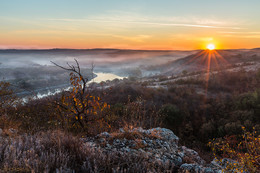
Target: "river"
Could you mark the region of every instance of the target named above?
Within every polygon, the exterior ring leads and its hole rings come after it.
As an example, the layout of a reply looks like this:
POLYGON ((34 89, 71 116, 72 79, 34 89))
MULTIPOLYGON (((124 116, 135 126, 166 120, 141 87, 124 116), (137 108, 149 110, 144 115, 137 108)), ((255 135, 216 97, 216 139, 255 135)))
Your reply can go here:
POLYGON ((103 81, 110 80, 118 79, 122 79, 125 77, 121 77, 117 75, 110 73, 94 73, 98 76, 96 77, 92 80, 89 82, 94 82, 99 83, 103 81))
MULTIPOLYGON (((95 73, 97 76, 92 80, 87 83, 90 83, 92 82, 99 83, 103 81, 118 79, 122 79, 125 78, 111 73, 95 73)), ((41 93, 37 93, 37 96, 33 98, 41 98, 46 97, 50 95, 53 95, 59 93, 64 90, 67 91, 71 89, 71 87, 68 87, 64 88, 58 88, 53 91, 48 91, 48 92, 43 94, 41 93)), ((27 99, 25 98, 24 98, 25 100, 27 99)))

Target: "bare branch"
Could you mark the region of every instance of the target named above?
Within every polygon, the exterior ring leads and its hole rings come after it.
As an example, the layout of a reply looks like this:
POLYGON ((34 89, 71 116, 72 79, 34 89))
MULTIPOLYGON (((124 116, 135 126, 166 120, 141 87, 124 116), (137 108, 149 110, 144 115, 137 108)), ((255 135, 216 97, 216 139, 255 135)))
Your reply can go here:
POLYGON ((80 71, 80 67, 78 61, 75 59, 74 59, 77 65, 78 71, 80 74, 81 72, 80 71))
MULTIPOLYGON (((90 117, 87 116, 92 115, 91 113, 97 113, 98 109, 102 111, 106 104, 99 104, 98 100, 88 94, 86 95, 88 79, 83 77, 80 67, 79 62, 75 59, 74 58, 75 62, 75 65, 74 65, 67 63, 67 67, 64 67, 55 63, 51 61, 54 65, 60 68, 68 71, 73 72, 73 74, 71 84, 73 86, 73 90, 69 93, 69 97, 62 99, 61 103, 54 103, 59 106, 64 110, 64 111, 68 113, 69 117, 67 117, 71 120, 74 119, 74 125, 77 121, 83 129, 88 120, 90 117)), ((91 67, 92 75, 93 75, 94 68, 94 64, 92 63, 91 67)), ((93 118, 96 119, 97 121, 97 118, 93 118)))

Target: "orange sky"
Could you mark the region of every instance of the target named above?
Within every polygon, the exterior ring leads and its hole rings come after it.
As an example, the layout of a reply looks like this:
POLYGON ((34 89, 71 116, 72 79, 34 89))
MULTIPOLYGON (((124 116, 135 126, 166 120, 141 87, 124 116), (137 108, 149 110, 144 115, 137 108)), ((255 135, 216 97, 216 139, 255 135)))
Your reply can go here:
POLYGON ((72 2, 55 0, 55 1, 36 2, 31 0, 25 1, 28 3, 21 3, 21 1, 15 0, 2 3, 0 7, 0 49, 15 48, 74 48, 78 49, 93 48, 112 48, 135 49, 176 49, 180 50, 205 49, 207 45, 211 43, 215 44, 217 49, 226 49, 251 48, 260 47, 260 34, 259 13, 257 7, 260 3, 254 0, 250 3, 240 0, 235 1, 231 0, 228 2, 223 0, 222 4, 225 2, 225 6, 221 5, 221 1, 211 3, 199 0, 194 3, 194 1, 188 0, 190 4, 174 1, 164 0, 161 2, 151 0, 124 2, 116 0, 112 2, 108 2, 103 0, 97 2, 87 0, 83 2, 78 0, 72 2), (234 1, 236 5, 234 8, 234 1))
POLYGON ((113 35, 87 35, 81 34, 77 32, 68 32, 63 35, 58 33, 46 34, 48 32, 44 31, 37 33, 33 33, 29 31, 25 31, 20 33, 13 33, 9 35, 2 34, 0 33, 2 47, 27 48, 73 48, 77 49, 86 48, 113 48, 136 49, 177 49, 181 50, 188 49, 206 49, 207 44, 214 43, 217 49, 223 49, 228 48, 232 49, 241 48, 254 48, 259 46, 259 38, 250 38, 238 36, 222 36, 215 33, 208 35, 194 35, 189 36, 175 35, 169 36, 165 34, 151 35, 153 36, 145 35, 131 34, 113 35))

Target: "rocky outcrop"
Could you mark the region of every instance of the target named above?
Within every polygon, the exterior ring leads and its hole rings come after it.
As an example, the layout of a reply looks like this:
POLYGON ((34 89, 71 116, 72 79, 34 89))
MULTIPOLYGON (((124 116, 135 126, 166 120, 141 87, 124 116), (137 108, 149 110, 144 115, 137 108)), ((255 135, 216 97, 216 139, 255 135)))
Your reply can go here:
POLYGON ((110 133, 104 132, 97 136, 92 138, 83 138, 85 144, 96 149, 100 150, 105 153, 119 153, 123 154, 127 153, 131 155, 141 155, 145 157, 148 162, 160 164, 167 164, 173 166, 177 172, 186 173, 214 173, 221 172, 221 167, 211 164, 206 165, 206 162, 201 158, 197 152, 184 146, 179 146, 178 143, 179 139, 171 130, 163 128, 155 128, 147 130, 140 128, 134 128, 136 129, 128 130, 121 129, 116 133, 110 133))

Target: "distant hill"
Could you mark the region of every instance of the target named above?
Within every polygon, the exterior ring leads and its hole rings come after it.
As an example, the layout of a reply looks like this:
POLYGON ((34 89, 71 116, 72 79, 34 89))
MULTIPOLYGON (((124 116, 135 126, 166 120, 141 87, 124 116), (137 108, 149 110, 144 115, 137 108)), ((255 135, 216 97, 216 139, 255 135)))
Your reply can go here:
POLYGON ((101 57, 114 58, 121 57, 119 58, 123 58, 140 59, 148 57, 169 56, 167 57, 176 56, 181 56, 181 57, 194 53, 194 51, 190 51, 168 50, 141 50, 119 49, 27 49, 29 50, 21 49, 10 49, 2 50, 0 48, 0 56, 3 55, 29 55, 38 56, 38 55, 47 57, 48 56, 69 56, 77 58, 83 56, 101 57))
POLYGON ((175 74, 180 73, 184 70, 189 71, 202 71, 207 69, 209 64, 210 70, 214 70, 240 63, 253 62, 260 62, 260 49, 258 48, 256 49, 249 49, 227 50, 217 50, 215 51, 203 50, 196 53, 174 61, 169 62, 166 64, 161 65, 157 67, 157 68, 161 69, 163 74, 175 74))
MULTIPOLYGON (((26 53, 24 54, 32 53, 41 54, 45 53, 50 54, 87 54, 110 53, 116 54, 117 53, 124 53, 122 54, 131 53, 138 53, 142 52, 151 53, 164 53, 175 52, 179 50, 140 50, 122 49, 102 49, 96 48, 98 49, 0 49, 0 53, 26 53)), ((182 52, 186 52, 184 51, 179 51, 182 52)))

